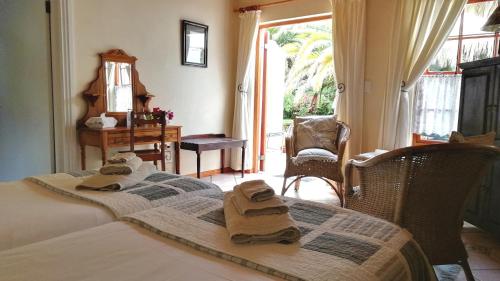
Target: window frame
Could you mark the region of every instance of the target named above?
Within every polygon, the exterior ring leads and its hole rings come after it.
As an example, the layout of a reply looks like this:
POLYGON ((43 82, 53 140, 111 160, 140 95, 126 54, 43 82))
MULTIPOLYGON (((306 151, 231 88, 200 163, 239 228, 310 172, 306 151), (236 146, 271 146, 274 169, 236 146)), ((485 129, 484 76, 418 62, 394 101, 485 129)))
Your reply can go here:
MULTIPOLYGON (((493 53, 493 57, 498 57, 498 51, 500 38, 500 34, 499 32, 484 34, 473 34, 463 35, 464 15, 465 11, 462 11, 458 20, 460 21, 459 31, 458 35, 448 37, 445 42, 452 41, 457 41, 458 46, 457 53, 457 61, 455 67, 455 71, 430 71, 428 67, 426 69, 423 75, 425 76, 446 75, 457 75, 462 74, 462 70, 459 66, 462 62, 461 63, 462 55, 462 48, 464 40, 476 39, 487 38, 494 38, 493 53)), ((492 2, 497 0, 468 0, 466 4, 472 4, 484 2, 492 2)))

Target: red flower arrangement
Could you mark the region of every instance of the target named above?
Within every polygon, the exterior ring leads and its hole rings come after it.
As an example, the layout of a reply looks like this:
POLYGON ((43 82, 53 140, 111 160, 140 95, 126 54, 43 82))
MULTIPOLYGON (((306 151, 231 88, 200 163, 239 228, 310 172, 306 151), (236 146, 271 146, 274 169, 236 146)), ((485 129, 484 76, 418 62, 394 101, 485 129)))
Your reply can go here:
POLYGON ((160 107, 154 107, 153 110, 154 113, 162 112, 166 112, 166 117, 168 120, 172 120, 174 117, 174 112, 170 110, 165 111, 160 109, 160 107))

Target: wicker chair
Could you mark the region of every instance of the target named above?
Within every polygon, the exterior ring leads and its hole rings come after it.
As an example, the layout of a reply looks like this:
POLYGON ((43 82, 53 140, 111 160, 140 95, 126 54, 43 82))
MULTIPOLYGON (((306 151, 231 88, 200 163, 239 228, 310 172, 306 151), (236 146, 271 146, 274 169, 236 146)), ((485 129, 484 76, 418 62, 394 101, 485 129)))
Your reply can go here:
POLYGON ((327 182, 338 196, 343 207, 343 198, 342 185, 344 180, 342 172, 342 163, 344 151, 348 140, 350 136, 350 129, 348 125, 342 122, 337 121, 337 136, 334 142, 337 152, 330 151, 323 149, 315 148, 298 151, 295 147, 295 137, 297 133, 297 124, 308 120, 315 117, 302 117, 294 119, 294 124, 289 127, 285 140, 286 150, 286 166, 282 190, 281 194, 284 195, 291 185, 295 182, 295 189, 297 192, 301 178, 308 177, 317 177, 322 179, 327 182), (331 161, 320 161, 316 160, 300 161, 296 161, 302 158, 304 154, 310 156, 318 155, 324 157, 329 157, 331 161), (296 178, 287 185, 287 179, 291 176, 296 178), (334 186, 331 181, 337 182, 337 187, 334 186))
POLYGON ((463 224, 463 215, 466 199, 471 190, 480 186, 483 177, 490 166, 500 154, 500 149, 495 147, 471 144, 436 144, 424 146, 403 148, 380 155, 365 161, 348 160, 345 173, 346 178, 345 201, 346 208, 352 209, 394 222, 409 230, 420 245, 433 265, 446 264, 458 264, 462 266, 468 280, 474 280, 467 259, 467 253, 460 236, 463 224), (358 187, 353 188, 350 184, 353 168, 359 172, 360 183, 358 187))

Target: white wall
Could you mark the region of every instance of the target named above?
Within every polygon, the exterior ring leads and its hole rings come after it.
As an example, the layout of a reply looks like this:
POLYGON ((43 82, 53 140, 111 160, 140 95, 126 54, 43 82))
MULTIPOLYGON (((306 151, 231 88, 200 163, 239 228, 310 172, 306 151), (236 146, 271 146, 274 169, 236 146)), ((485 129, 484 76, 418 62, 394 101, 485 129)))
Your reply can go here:
MULTIPOLYGON (((73 0, 75 53, 73 66, 75 71, 75 91, 73 95, 74 124, 84 111, 84 104, 81 93, 95 76, 99 61, 97 53, 113 48, 121 48, 138 58, 137 67, 142 81, 149 91, 157 95, 151 105, 175 110, 176 115, 174 122, 183 126, 183 135, 199 133, 222 132, 230 135, 234 101, 233 90, 237 51, 236 44, 238 25, 236 14, 232 12, 232 8, 261 3, 270 2, 266 0, 151 0, 145 1, 123 0, 73 0), (189 19, 210 25, 208 69, 180 66, 180 19, 189 19)), ((394 0, 367 0, 367 51, 365 75, 366 79, 371 82, 371 92, 366 95, 363 148, 366 152, 376 148, 379 135, 380 111, 386 87, 387 40, 391 37, 388 31, 393 19, 394 0)), ((331 12, 330 0, 297 0, 286 4, 264 9, 262 16, 264 22, 331 12)), ((195 154, 184 150, 181 155, 181 173, 195 173, 195 154)), ((217 169, 219 164, 217 151, 205 153, 202 157, 202 170, 217 169)), ((99 167, 100 151, 94 148, 87 148, 88 167, 99 167)))
POLYGON ((387 90, 387 70, 389 55, 389 44, 392 36, 390 32, 394 17, 396 0, 367 0, 366 21, 366 28, 367 34, 366 41, 366 51, 365 80, 370 81, 371 87, 370 91, 365 96, 364 111, 363 142, 363 151, 371 151, 380 147, 378 146, 381 124, 381 113, 383 106, 385 94, 387 90))
MULTIPOLYGON (((267 7, 263 10, 261 18, 262 22, 266 22, 271 21, 287 19, 291 18, 308 16, 326 13, 331 13, 331 7, 330 0, 295 0, 295 1, 282 4, 274 6, 267 7)), ((276 0, 235 0, 235 6, 236 8, 254 5, 259 4, 263 4, 272 2, 276 2, 276 0)))
MULTIPOLYGON (((74 53, 75 91, 73 95, 74 124, 84 114, 85 106, 81 93, 95 77, 99 61, 98 53, 114 48, 119 48, 138 58, 137 67, 141 80, 148 90, 156 96, 150 105, 172 110, 176 113, 173 124, 182 125, 183 135, 210 133, 231 133, 234 100, 232 91, 235 77, 235 61, 236 57, 235 36, 238 27, 235 14, 231 12, 234 3, 230 0, 151 0, 147 1, 125 0, 74 0, 74 53), (181 65, 181 22, 182 18, 209 25, 208 68, 187 67, 181 65)), ((181 174, 187 174, 196 172, 196 160, 195 153, 188 151, 181 151, 181 174)), ((218 169, 220 163, 218 150, 202 154, 202 170, 218 169)), ((87 147, 87 168, 100 167, 100 149, 87 147)))

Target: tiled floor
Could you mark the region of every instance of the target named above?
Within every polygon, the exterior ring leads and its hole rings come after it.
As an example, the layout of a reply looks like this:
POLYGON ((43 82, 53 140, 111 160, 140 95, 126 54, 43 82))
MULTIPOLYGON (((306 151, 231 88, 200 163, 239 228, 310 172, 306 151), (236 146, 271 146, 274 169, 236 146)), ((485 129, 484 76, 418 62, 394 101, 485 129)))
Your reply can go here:
MULTIPOLYGON (((500 241, 495 239, 490 235, 470 225, 466 225, 462 236, 469 254, 469 262, 477 281, 500 281, 500 241)), ((224 191, 231 190, 237 184, 243 181, 255 179, 264 179, 274 188, 277 194, 280 194, 283 181, 282 172, 282 167, 275 167, 270 167, 270 172, 264 173, 245 175, 244 180, 237 173, 233 174, 225 174, 204 178, 206 180, 219 185, 224 191)), ((309 179, 307 178, 302 181, 299 191, 297 193, 291 187, 286 194, 286 196, 310 200, 339 205, 338 198, 328 185, 321 180, 317 179, 309 179)), ((446 272, 447 277, 442 276, 441 280, 454 280, 458 281, 467 280, 458 266, 445 266, 441 268, 446 272)))

